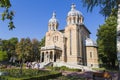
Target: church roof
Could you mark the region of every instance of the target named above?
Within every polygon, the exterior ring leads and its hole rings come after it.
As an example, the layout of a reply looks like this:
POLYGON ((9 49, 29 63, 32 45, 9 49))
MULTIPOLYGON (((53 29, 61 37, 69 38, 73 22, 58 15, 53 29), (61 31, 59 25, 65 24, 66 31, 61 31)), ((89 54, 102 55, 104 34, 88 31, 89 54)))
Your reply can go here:
POLYGON ((90 35, 91 33, 88 29, 84 24, 79 24, 82 25, 89 33, 90 35))
POLYGON ((86 41, 86 46, 97 46, 97 43, 92 40, 93 39, 87 38, 86 41))
POLYGON ((64 33, 65 29, 62 29, 58 31, 60 31, 60 32, 64 33))

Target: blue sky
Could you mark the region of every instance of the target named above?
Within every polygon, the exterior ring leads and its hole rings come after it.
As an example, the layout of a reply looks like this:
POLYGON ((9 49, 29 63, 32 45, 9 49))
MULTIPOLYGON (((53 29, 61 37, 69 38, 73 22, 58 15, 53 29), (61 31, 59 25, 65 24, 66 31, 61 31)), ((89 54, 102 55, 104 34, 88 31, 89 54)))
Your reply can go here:
MULTIPOLYGON (((80 11, 83 14, 84 18, 84 23, 89 30, 90 30, 91 34, 91 38, 94 40, 98 39, 97 38, 96 35, 98 26, 104 23, 104 17, 100 14, 99 13, 99 8, 95 8, 92 12, 87 12, 87 9, 84 7, 83 6, 81 0, 11 0, 12 4, 12 8, 11 9, 15 11, 14 23, 16 27, 14 30, 10 31, 9 30, 7 26, 8 26, 7 21, 4 22, 0 21, 0 38, 5 39, 9 39, 13 37, 16 37, 20 39, 22 38, 26 38, 28 37, 32 39, 35 38, 39 40, 44 37, 45 34, 48 30, 48 22, 52 15, 53 11, 57 12, 56 13, 56 16, 59 22, 59 28, 57 29, 64 29, 66 25, 66 18, 69 11, 70 11, 71 5, 73 2, 76 6, 76 9, 80 11)), ((1 13, 1 9, 0 11, 1 13)))

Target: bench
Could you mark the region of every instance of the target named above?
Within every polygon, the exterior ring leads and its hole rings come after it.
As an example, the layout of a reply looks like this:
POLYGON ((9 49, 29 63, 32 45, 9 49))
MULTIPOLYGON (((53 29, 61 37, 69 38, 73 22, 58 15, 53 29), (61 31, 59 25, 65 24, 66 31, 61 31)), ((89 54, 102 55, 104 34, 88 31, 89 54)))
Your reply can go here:
POLYGON ((111 77, 110 73, 106 72, 93 72, 93 80, 95 80, 95 76, 96 77, 104 78, 108 80, 112 80, 112 75, 111 77))

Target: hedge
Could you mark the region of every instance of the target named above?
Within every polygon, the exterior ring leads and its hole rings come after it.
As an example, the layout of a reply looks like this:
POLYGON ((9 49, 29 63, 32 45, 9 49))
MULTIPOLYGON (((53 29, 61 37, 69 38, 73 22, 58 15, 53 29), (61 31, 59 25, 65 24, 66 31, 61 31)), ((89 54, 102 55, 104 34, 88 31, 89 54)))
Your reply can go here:
POLYGON ((42 72, 40 69, 39 71, 37 70, 28 69, 22 71, 25 72, 21 75, 15 72, 18 72, 18 69, 8 70, 7 68, 6 70, 2 70, 5 71, 9 72, 9 75, 7 76, 0 76, 0 80, 45 80, 58 77, 62 75, 62 73, 55 71, 46 71, 42 70, 42 72))

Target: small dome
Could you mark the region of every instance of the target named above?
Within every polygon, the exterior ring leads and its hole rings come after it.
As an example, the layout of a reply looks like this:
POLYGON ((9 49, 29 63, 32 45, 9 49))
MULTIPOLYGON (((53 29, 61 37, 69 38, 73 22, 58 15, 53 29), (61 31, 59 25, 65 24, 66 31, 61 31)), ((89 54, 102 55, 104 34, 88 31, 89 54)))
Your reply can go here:
POLYGON ((71 9, 72 10, 68 12, 68 16, 81 16, 82 14, 80 11, 76 10, 76 6, 73 4, 72 3, 71 9))
POLYGON ((58 23, 58 20, 56 18, 56 13, 54 11, 52 17, 49 21, 49 23, 58 23))
POLYGON ((97 45, 92 39, 88 38, 86 40, 86 46, 97 46, 97 45))

